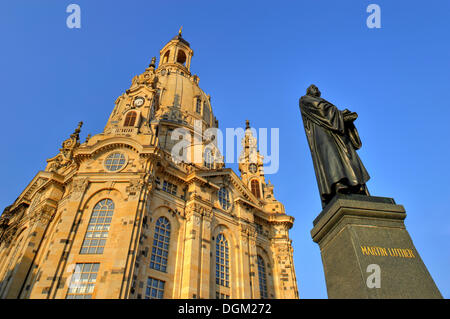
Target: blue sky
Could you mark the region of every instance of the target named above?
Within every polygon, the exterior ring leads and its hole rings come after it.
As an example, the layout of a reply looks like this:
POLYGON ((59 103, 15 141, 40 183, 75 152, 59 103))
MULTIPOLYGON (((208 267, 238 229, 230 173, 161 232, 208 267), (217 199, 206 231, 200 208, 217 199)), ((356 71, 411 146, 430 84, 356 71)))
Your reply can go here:
POLYGON ((359 154, 371 176, 368 186, 372 195, 390 197, 405 206, 408 215, 406 225, 416 247, 445 298, 450 296, 450 250, 448 242, 450 237, 449 190, 450 173, 447 168, 449 155, 450 45, 448 40, 450 1, 335 1, 331 0, 309 1, 148 1, 17 0, 0 3, 0 28, 2 47, 0 54, 0 86, 3 123, 0 127, 1 171, 0 208, 11 204, 37 172, 45 168, 45 160, 57 154, 62 141, 70 135, 80 120, 84 121, 82 137, 101 132, 114 106, 115 99, 129 87, 133 76, 143 72, 154 55, 183 27, 183 35, 195 51, 190 71, 199 75, 201 87, 212 96, 213 109, 222 129, 242 126, 248 117, 254 127, 280 128, 280 171, 268 177, 275 186, 275 197, 285 204, 287 213, 295 217, 295 226, 291 231, 299 290, 301 298, 327 298, 319 248, 309 237, 313 220, 321 209, 313 167, 298 107, 298 100, 309 84, 316 83, 324 97, 339 107, 358 112, 357 126, 364 145, 359 154), (79 4, 82 11, 82 28, 77 30, 66 28, 66 7, 71 3, 79 4), (368 29, 366 8, 371 2, 381 6, 382 29, 368 29))

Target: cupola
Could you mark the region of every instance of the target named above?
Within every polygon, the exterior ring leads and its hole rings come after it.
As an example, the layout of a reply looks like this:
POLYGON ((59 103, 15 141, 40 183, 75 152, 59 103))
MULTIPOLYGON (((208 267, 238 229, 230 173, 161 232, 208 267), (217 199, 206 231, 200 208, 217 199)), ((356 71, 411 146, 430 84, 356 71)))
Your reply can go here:
POLYGON ((160 52, 160 57, 159 64, 158 68, 169 66, 180 68, 186 73, 190 74, 190 65, 191 59, 193 55, 193 51, 190 47, 189 42, 182 38, 182 26, 177 35, 170 40, 163 48, 160 52))

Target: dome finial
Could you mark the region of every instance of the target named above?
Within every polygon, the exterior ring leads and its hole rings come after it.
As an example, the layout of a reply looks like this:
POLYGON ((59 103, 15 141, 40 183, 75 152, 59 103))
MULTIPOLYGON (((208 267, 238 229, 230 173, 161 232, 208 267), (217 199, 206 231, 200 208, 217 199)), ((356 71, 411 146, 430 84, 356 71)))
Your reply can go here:
POLYGON ((250 124, 249 120, 246 120, 246 129, 249 129, 250 128, 250 124))
POLYGON ((182 30, 183 26, 181 26, 179 30, 178 34, 181 38, 182 34, 182 30))

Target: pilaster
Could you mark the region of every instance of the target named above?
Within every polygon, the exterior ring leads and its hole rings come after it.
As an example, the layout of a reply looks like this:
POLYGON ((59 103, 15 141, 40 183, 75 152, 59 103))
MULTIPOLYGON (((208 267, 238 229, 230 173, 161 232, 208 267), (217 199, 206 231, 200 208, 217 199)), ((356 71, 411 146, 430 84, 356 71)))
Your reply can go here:
POLYGON ((203 209, 202 212, 201 236, 200 269, 199 275, 200 277, 200 290, 198 298, 205 299, 209 299, 212 288, 212 284, 215 284, 210 282, 211 264, 211 257, 212 247, 211 239, 212 211, 209 209, 203 209))
POLYGON ((199 276, 201 268, 200 263, 200 255, 201 229, 202 231, 201 222, 201 215, 194 203, 191 203, 188 207, 186 213, 186 224, 185 229, 186 235, 184 245, 184 254, 183 271, 181 295, 180 298, 191 299, 199 295, 199 276))

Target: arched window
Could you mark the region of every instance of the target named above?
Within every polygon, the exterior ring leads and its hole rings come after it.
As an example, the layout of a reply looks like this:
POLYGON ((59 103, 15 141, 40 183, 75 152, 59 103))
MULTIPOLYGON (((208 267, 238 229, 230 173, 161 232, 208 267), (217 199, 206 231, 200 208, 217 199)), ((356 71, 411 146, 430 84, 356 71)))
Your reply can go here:
POLYGON ((213 167, 214 162, 212 153, 210 149, 208 148, 206 148, 204 154, 204 166, 209 169, 212 169, 213 167))
POLYGON ((202 99, 198 98, 196 100, 196 112, 199 114, 201 114, 201 100, 202 99))
POLYGON ((229 273, 229 247, 228 242, 225 237, 221 232, 216 239, 216 284, 222 286, 229 287, 229 280, 230 282, 229 273))
POLYGON ((260 291, 260 295, 261 299, 267 299, 268 297, 267 284, 266 271, 265 264, 263 258, 259 255, 257 256, 258 270, 258 274, 260 291))
POLYGON ((218 196, 221 207, 225 210, 228 210, 231 206, 230 195, 228 190, 224 187, 222 187, 218 192, 218 196))
POLYGON ((170 53, 170 49, 169 51, 167 51, 163 57, 163 63, 167 63, 169 58, 170 53))
POLYGON ((124 125, 125 126, 134 126, 136 121, 137 116, 136 112, 132 111, 128 112, 125 118, 124 125))
POLYGON ((167 218, 161 217, 156 221, 155 228, 154 237, 151 258, 150 264, 150 268, 164 272, 166 272, 167 268, 167 263, 169 250, 170 234, 170 223, 167 218))
POLYGON ((85 236, 81 249, 80 254, 102 254, 104 250, 110 227, 114 210, 114 202, 110 199, 103 199, 96 204, 92 212, 91 216, 85 236))
POLYGON ((66 297, 66 299, 92 299, 98 274, 100 263, 77 263, 71 277, 71 279, 66 297))
POLYGON ((184 51, 183 50, 179 50, 177 56, 177 63, 179 63, 183 65, 185 64, 186 60, 186 55, 184 51))
POLYGON ((258 180, 255 179, 251 181, 251 191, 255 197, 260 198, 260 186, 258 180))
POLYGON ((209 125, 210 121, 210 110, 208 106, 206 101, 204 101, 203 106, 203 117, 204 121, 206 121, 209 125))

